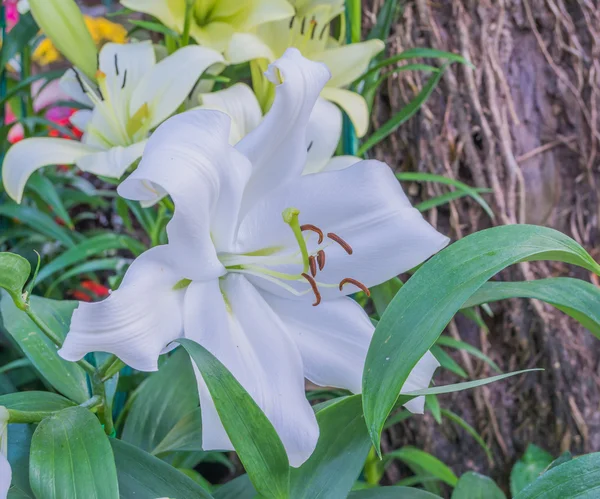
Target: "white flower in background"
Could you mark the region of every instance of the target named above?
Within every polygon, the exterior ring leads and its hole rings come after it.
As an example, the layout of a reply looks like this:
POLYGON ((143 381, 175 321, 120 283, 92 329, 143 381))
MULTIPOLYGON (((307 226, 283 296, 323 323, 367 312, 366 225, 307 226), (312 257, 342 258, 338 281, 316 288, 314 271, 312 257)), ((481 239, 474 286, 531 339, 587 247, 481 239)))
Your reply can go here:
MULTIPOLYGON (((332 158, 336 150, 342 131, 342 121, 340 113, 335 112, 335 105, 319 97, 316 102, 310 116, 306 131, 305 142, 308 154, 303 174, 340 169, 360 161, 360 158, 349 156, 339 156, 332 158)), ((263 118, 259 102, 251 88, 243 83, 237 83, 232 86, 223 90, 199 95, 201 109, 210 109, 225 112, 231 119, 230 144, 234 145, 259 125, 263 118)))
POLYGON ((8 425, 9 415, 8 411, 4 406, 0 406, 0 499, 6 499, 11 484, 12 472, 10 465, 7 458, 8 442, 8 425))
MULTIPOLYGON (((289 18, 293 13, 293 9, 287 0, 191 0, 191 13, 190 34, 198 44, 209 47, 222 52, 226 49, 232 37, 236 33, 248 31, 263 23, 280 19, 289 18)), ((151 15, 157 18, 165 25, 178 33, 183 33, 186 9, 186 0, 121 0, 122 5, 133 10, 151 15)))
POLYGON ((42 137, 25 139, 12 146, 7 152, 2 167, 3 182, 7 193, 20 203, 26 182, 32 173, 43 166, 57 164, 75 164, 84 171, 113 178, 120 178, 130 165, 140 158, 150 131, 175 112, 188 95, 204 71, 211 66, 224 62, 222 56, 213 50, 197 46, 184 47, 157 63, 151 42, 124 44, 107 43, 100 52, 97 83, 93 83, 77 71, 72 69, 68 70, 61 81, 62 89, 75 100, 93 108, 77 111, 71 118, 72 124, 84 132, 81 142, 67 139, 42 137))
MULTIPOLYGON (((233 64, 258 59, 255 63, 261 65, 260 59, 271 62, 282 56, 287 48, 294 47, 300 50, 303 56, 311 60, 325 63, 331 72, 331 78, 320 93, 322 97, 340 106, 349 116, 359 137, 364 136, 368 130, 369 120, 369 111, 365 99, 359 94, 344 88, 365 72, 372 58, 384 49, 384 43, 377 39, 341 46, 330 34, 330 22, 344 10, 344 0, 292 0, 296 14, 290 18, 260 25, 253 34, 243 33, 235 34, 225 55, 233 64)), ((255 81, 255 89, 260 97, 263 92, 255 81)), ((340 111, 333 106, 328 111, 333 112, 340 111)))
MULTIPOLYGON (((410 204, 390 169, 378 161, 363 161, 341 170, 302 175, 307 159, 306 131, 313 107, 330 74, 324 65, 306 60, 293 48, 269 67, 269 76, 278 88, 270 113, 234 147, 230 146, 230 119, 225 113, 204 109, 193 110, 173 117, 153 132, 139 167, 119 186, 119 193, 126 198, 150 202, 168 192, 176 207, 167 229, 170 244, 151 248, 132 263, 119 289, 101 303, 81 303, 73 315, 69 332, 59 355, 74 362, 93 350, 111 352, 138 370, 156 370, 159 354, 175 339, 184 336, 202 344, 228 368, 266 414, 280 436, 293 466, 299 466, 313 451, 318 438, 318 424, 304 392, 304 377, 319 385, 337 387, 360 393, 363 365, 374 328, 364 310, 348 295, 385 281, 417 265, 445 246, 449 240, 434 230, 410 204)), ((198 375, 205 449, 232 449, 203 379, 198 375)), ((406 391, 427 387, 438 363, 429 352, 420 360, 402 390, 406 391)), ((423 400, 415 399, 406 405, 412 411, 423 412, 423 400)))

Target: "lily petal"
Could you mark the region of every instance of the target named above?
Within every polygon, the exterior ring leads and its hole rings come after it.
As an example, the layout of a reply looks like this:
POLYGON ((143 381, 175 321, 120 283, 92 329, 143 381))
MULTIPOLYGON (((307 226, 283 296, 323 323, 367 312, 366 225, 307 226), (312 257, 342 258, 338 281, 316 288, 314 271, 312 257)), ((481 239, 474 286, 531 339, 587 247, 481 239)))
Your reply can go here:
POLYGON ((178 115, 168 120, 155 131, 147 143, 144 155, 138 167, 118 188, 119 195, 129 199, 151 202, 168 193, 172 198, 176 207, 174 216, 167 226, 169 244, 183 273, 183 277, 203 280, 212 279, 224 273, 224 269, 217 257, 215 245, 224 252, 231 246, 239 214, 239 208, 244 187, 250 174, 251 167, 247 159, 228 144, 230 125, 230 117, 218 111, 196 109, 178 115))
POLYGON ((217 52, 211 49, 194 45, 189 45, 178 50, 171 55, 154 65, 134 91, 131 100, 129 109, 130 115, 134 115, 144 104, 148 104, 150 115, 150 128, 155 127, 172 114, 187 97, 202 74, 211 66, 218 63, 224 63, 223 57, 217 52))
POLYGON ((2 177, 5 189, 11 198, 20 204, 26 183, 31 174, 38 169, 48 165, 73 164, 89 154, 99 152, 98 148, 92 147, 76 141, 65 139, 42 137, 40 138, 29 138, 16 143, 8 151, 4 159, 2 167, 2 177))
POLYGON ((238 83, 228 88, 215 92, 203 94, 199 96, 201 108, 221 111, 228 115, 231 119, 231 128, 229 140, 230 144, 234 145, 257 127, 262 119, 262 112, 256 96, 250 87, 243 83, 238 83))
POLYGON ((121 0, 121 5, 137 12, 141 12, 155 17, 168 27, 178 32, 182 32, 185 17, 186 1, 182 0, 121 0))
POLYGON ((268 192, 301 174, 307 160, 306 139, 306 129, 314 106, 319 94, 329 77, 329 72, 324 65, 310 61, 302 56, 297 49, 289 48, 282 57, 270 65, 267 77, 277 85, 275 99, 273 105, 259 126, 237 144, 236 148, 248 158, 252 164, 252 175, 244 195, 243 210, 247 209, 262 198, 268 192))
MULTIPOLYGON (((317 282, 336 285, 346 278, 356 279, 368 287, 381 283, 416 266, 443 248, 450 241, 428 224, 417 210, 412 208, 399 183, 387 165, 372 160, 361 162, 342 170, 306 175, 292 184, 282 187, 254 208, 241 223, 238 242, 242 253, 273 247, 298 249, 290 229, 282 220, 281 213, 290 206, 300 210, 299 223, 317 225, 325 234, 333 233, 345 240, 352 248, 352 255, 331 239, 325 249, 326 257, 325 267, 317 275, 317 282)), ((341 293, 336 286, 319 288, 323 299, 329 299, 356 292, 358 288, 348 283, 341 293)), ((264 279, 251 277, 253 283, 275 294, 291 298, 292 294, 264 279)), ((316 252, 316 237, 307 236, 309 251, 316 252)), ((298 290, 306 291, 308 287, 304 282, 288 281, 298 290)), ((298 274, 298 266, 289 266, 277 270, 298 274)), ((303 296, 308 300, 314 299, 311 293, 303 296)))
MULTIPOLYGON (((291 465, 297 467, 307 459, 315 448, 318 437, 318 428, 314 413, 304 394, 304 379, 301 355, 284 324, 263 299, 261 295, 242 275, 229 274, 219 283, 218 279, 210 282, 192 282, 185 296, 185 335, 205 347, 225 365, 253 398, 274 426, 286 449, 291 465)), ((198 377, 203 424, 203 449, 233 449, 221 424, 202 378, 198 377)))
POLYGON ((315 59, 326 64, 330 70, 332 75, 331 79, 328 83, 328 87, 344 87, 348 85, 365 72, 372 58, 379 53, 385 48, 385 44, 381 40, 373 39, 368 41, 335 47, 324 51, 316 55, 315 59))
POLYGON ((120 287, 103 301, 94 303, 81 302, 73 314, 69 331, 62 348, 58 352, 61 357, 70 361, 78 361, 90 352, 107 352, 115 354, 123 361, 135 369, 143 371, 153 371, 158 369, 157 360, 166 345, 183 334, 183 301, 185 290, 173 290, 175 284, 181 280, 181 276, 173 273, 168 246, 157 246, 147 251, 135 260, 127 271, 120 287))
POLYGON ((321 93, 322 97, 340 106, 346 113, 349 117, 356 131, 357 137, 363 137, 368 130, 369 124, 369 113, 368 106, 365 99, 359 94, 345 89, 335 88, 326 86, 321 93))
POLYGON ((92 117, 92 111, 87 109, 81 109, 72 114, 69 118, 70 123, 78 129, 82 131, 85 131, 92 117))
MULTIPOLYGON (((244 16, 243 28, 248 30, 262 24, 288 18, 296 14, 294 9, 287 0, 251 0, 252 6, 247 15, 244 16)), ((228 0, 229 2, 239 4, 239 0, 228 0)))
MULTIPOLYGON (((298 346, 304 363, 305 377, 317 385, 341 388, 356 393, 362 392, 362 379, 365 360, 374 329, 371 321, 361 306, 351 298, 344 297, 324 302, 317 307, 313 307, 307 302, 282 298, 263 292, 264 299, 283 321, 298 346)), ((428 387, 435 370, 440 365, 431 353, 427 352, 411 372, 401 391, 403 393, 428 387)), ((424 397, 418 397, 405 404, 406 408, 414 413, 424 413, 424 397)))
POLYGON ((292 300, 276 296, 269 293, 263 293, 264 299, 286 325, 297 345, 303 360, 305 377, 317 385, 335 387, 349 390, 354 393, 360 393, 362 388, 362 377, 364 364, 374 328, 369 318, 360 305, 351 298, 344 297, 324 302, 315 308, 307 301, 292 300))
POLYGON ((5 455, 0 453, 0 499, 6 499, 8 495, 8 491, 11 485, 12 476, 12 472, 10 464, 8 460, 5 455))
POLYGON ((329 161, 321 171, 331 171, 342 170, 351 166, 361 161, 361 158, 349 155, 343 155, 334 157, 329 161))
POLYGON ((235 33, 231 38, 225 52, 228 61, 234 64, 238 64, 250 61, 255 59, 262 58, 272 61, 276 59, 276 56, 268 44, 255 34, 251 33, 235 33))
POLYGON ((147 141, 144 140, 126 147, 117 146, 104 151, 97 152, 81 157, 76 163, 79 168, 83 171, 118 179, 120 178, 133 163, 142 156, 147 141))
POLYGON ((306 163, 303 173, 314 173, 324 169, 334 154, 341 136, 342 128, 342 113, 335 105, 319 97, 311 114, 307 129, 307 146, 308 154, 306 163))
POLYGON ((91 107, 93 103, 87 95, 81 83, 81 79, 88 79, 85 75, 80 74, 79 77, 74 68, 68 68, 60 79, 60 87, 63 92, 77 102, 91 107))

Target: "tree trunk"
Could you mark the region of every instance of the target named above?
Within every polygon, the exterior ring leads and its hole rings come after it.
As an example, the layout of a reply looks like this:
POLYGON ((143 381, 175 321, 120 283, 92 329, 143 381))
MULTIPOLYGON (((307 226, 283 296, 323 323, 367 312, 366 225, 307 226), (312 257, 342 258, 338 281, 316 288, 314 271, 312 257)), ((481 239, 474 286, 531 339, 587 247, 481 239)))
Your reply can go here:
MULTIPOLYGON (((427 213, 430 222, 455 239, 492 225, 520 223, 542 224, 561 230, 580 242, 597 259, 600 253, 599 242, 598 162, 600 85, 600 8, 598 0, 409 0, 388 41, 389 55, 414 47, 429 47, 461 54, 476 66, 475 70, 457 63, 448 68, 438 87, 421 111, 375 149, 374 155, 400 171, 417 171, 441 174, 473 185, 493 189, 487 197, 496 215, 493 221, 472 200, 460 200, 427 213)), ((489 334, 467 319, 456 319, 445 333, 469 342, 490 355, 506 371, 542 366, 546 371, 524 375, 486 387, 441 397, 441 406, 460 415, 478 430, 493 450, 493 464, 470 436, 446 419, 440 428, 429 415, 396 427, 387 435, 389 447, 414 443, 442 459, 458 473, 471 469, 492 476, 508 490, 508 472, 530 441, 557 455, 563 450, 580 453, 600 450, 600 392, 598 380, 599 343, 585 329, 545 304, 519 299, 493 306, 494 317, 487 320, 489 334)), ((374 129, 400 109, 425 85, 428 75, 413 71, 391 76, 374 104, 374 129)), ((498 277, 506 281, 568 275, 591 278, 586 272, 560 263, 516 265, 498 277)), ((427 199, 446 191, 436 184, 405 184, 413 200, 427 199)), ((453 354, 473 379, 493 374, 487 366, 476 360, 453 354)), ((364 1, 365 28, 371 26, 384 0, 364 1)), ((399 469, 391 468, 387 477, 392 482, 400 476, 399 469)), ((457 381, 452 375, 444 374, 439 382, 457 381)))

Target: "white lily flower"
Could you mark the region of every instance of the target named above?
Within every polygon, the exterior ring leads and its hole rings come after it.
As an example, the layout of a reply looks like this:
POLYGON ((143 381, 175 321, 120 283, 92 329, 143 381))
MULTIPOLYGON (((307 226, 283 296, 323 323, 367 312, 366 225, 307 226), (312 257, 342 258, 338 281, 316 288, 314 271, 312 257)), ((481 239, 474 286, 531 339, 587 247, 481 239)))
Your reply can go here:
POLYGON ((0 499, 6 499, 11 484, 12 474, 12 470, 7 458, 8 442, 8 425, 9 415, 8 411, 4 406, 0 406, 0 499))
MULTIPOLYGON (((363 366, 374 328, 364 310, 347 295, 380 283, 419 264, 446 245, 449 240, 434 230, 410 203, 388 166, 377 161, 363 161, 342 170, 302 175, 307 160, 306 131, 313 107, 330 74, 324 65, 305 60, 296 49, 290 49, 269 68, 268 77, 278 86, 274 104, 262 122, 233 147, 230 143, 230 118, 222 112, 203 109, 193 110, 173 117, 153 132, 138 168, 119 186, 119 193, 126 198, 150 202, 167 192, 177 208, 167 228, 169 244, 150 249, 132 263, 120 288, 102 303, 81 303, 73 315, 70 329, 59 355, 74 362, 93 350, 111 352, 136 369, 156 370, 158 356, 174 340, 183 336, 200 343, 224 363, 266 414, 281 438, 293 466, 299 466, 312 454, 318 438, 318 424, 304 392, 304 377, 318 384, 360 392, 363 366)), ((203 422, 203 449, 232 449, 202 377, 197 375, 203 422)), ((403 387, 404 391, 427 387, 438 363, 429 352, 422 358, 403 387)), ((423 411, 423 400, 415 399, 406 405, 415 412, 423 411)))
MULTIPOLYGON (((375 39, 359 43, 340 45, 330 34, 329 26, 332 20, 344 11, 344 0, 291 0, 296 12, 292 18, 266 23, 257 27, 254 33, 237 33, 233 37, 225 56, 233 63, 252 61, 260 66, 262 63, 261 59, 271 62, 278 58, 291 46, 300 50, 303 56, 311 60, 326 63, 332 76, 321 92, 321 97, 338 105, 347 113, 355 128, 357 134, 360 138, 367 133, 369 122, 369 111, 366 101, 361 95, 345 88, 365 72, 372 58, 384 49, 385 45, 381 40, 375 39)), ((255 81, 255 88, 260 95, 265 92, 255 81)), ((340 112, 333 105, 329 112, 340 112)))
MULTIPOLYGON (((198 44, 223 52, 227 47, 232 37, 236 33, 248 31, 263 23, 280 19, 287 18, 293 14, 293 9, 287 0, 191 0, 191 11, 190 35, 195 39, 198 44)), ((152 15, 157 18, 168 27, 178 33, 183 33, 186 13, 186 4, 189 0, 121 0, 122 5, 136 11, 152 15)))
POLYGON ((149 132, 176 111, 188 95, 204 71, 213 65, 223 63, 223 57, 212 49, 196 46, 184 47, 157 63, 151 42, 126 44, 106 43, 100 53, 97 86, 76 70, 72 69, 67 71, 61 81, 62 89, 76 101, 93 106, 92 110, 83 109, 73 114, 70 122, 84 132, 81 142, 67 139, 42 137, 26 139, 15 144, 7 151, 2 168, 3 183, 7 192, 17 202, 21 201, 25 185, 30 175, 40 167, 56 164, 75 164, 83 171, 118 179, 142 154, 149 132))
MULTIPOLYGON (((308 151, 304 174, 344 168, 361 160, 360 158, 349 156, 341 156, 332 159, 337 147, 342 131, 342 121, 340 113, 335 111, 335 105, 319 97, 311 113, 306 132, 305 144, 308 151)), ((221 111, 227 114, 231 119, 231 126, 229 143, 234 146, 244 137, 255 129, 263 119, 263 115, 259 102, 251 88, 243 83, 237 83, 232 86, 223 90, 199 95, 200 108, 221 111)))

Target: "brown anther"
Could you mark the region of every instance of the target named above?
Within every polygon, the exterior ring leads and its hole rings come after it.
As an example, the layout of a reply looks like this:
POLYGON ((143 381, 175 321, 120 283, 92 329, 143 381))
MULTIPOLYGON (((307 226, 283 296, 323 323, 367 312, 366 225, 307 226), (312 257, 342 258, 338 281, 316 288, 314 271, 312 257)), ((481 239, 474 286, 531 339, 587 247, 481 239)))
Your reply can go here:
POLYGON ((307 280, 311 287, 316 299, 315 303, 313 303, 313 306, 316 306, 320 304, 321 300, 321 296, 317 286, 316 282, 313 277, 305 273, 300 274, 307 280))
POLYGON ((309 224, 305 224, 300 226, 301 231, 304 231, 309 230, 314 232, 318 234, 319 237, 318 244, 322 244, 324 237, 322 230, 315 226, 316 225, 309 224))
POLYGON ((342 238, 335 234, 330 232, 331 233, 327 233, 327 237, 339 244, 347 253, 347 254, 352 255, 353 251, 352 247, 345 241, 342 238))
POLYGON ((343 286, 348 283, 352 284, 361 289, 368 296, 366 297, 370 297, 370 292, 369 290, 364 284, 357 280, 352 278, 344 278, 339 284, 339 290, 342 291, 343 286))
POLYGON ((317 254, 317 260, 318 266, 320 271, 322 271, 325 265, 326 260, 326 256, 324 250, 319 250, 317 254))
POLYGON ((312 276, 315 277, 317 273, 317 263, 315 257, 316 256, 310 256, 309 259, 309 265, 311 273, 312 276))

